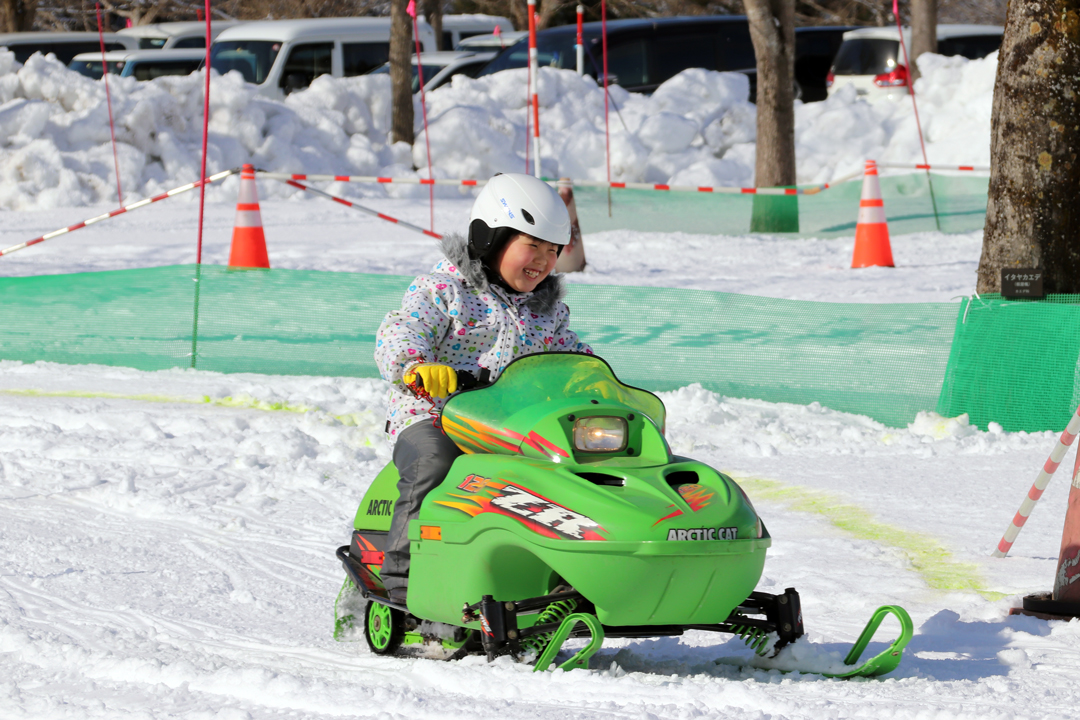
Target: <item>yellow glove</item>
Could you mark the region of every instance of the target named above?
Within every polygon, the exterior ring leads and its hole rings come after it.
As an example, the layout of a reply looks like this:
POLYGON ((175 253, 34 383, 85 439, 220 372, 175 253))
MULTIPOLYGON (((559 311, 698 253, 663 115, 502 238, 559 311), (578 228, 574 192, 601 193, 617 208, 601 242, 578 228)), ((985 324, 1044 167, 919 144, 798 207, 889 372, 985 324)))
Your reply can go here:
POLYGON ((403 379, 406 385, 413 385, 419 376, 423 388, 434 398, 444 398, 455 392, 458 387, 458 382, 456 370, 448 365, 423 363, 415 366, 407 371, 403 379))

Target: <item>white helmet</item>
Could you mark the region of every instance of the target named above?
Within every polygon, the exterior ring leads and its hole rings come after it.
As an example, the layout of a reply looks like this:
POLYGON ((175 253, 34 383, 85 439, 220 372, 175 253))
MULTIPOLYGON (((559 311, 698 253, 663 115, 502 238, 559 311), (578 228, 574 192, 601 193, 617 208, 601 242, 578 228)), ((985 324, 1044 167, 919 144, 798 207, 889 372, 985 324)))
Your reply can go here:
POLYGON ((557 191, 546 183, 530 175, 515 173, 506 173, 493 176, 478 195, 471 212, 468 243, 470 256, 476 259, 486 259, 499 250, 510 237, 519 232, 563 247, 570 242, 571 226, 569 212, 557 191))

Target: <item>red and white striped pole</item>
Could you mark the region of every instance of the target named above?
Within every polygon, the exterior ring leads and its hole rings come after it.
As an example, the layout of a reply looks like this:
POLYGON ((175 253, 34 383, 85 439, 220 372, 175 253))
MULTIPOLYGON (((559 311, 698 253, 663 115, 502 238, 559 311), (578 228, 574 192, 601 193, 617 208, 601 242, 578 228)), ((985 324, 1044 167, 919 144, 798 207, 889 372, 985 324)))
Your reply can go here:
POLYGON ((152 197, 135 202, 123 207, 58 230, 46 234, 29 241, 17 244, 0 250, 0 257, 5 256, 20 250, 97 223, 169 198, 238 173, 239 169, 231 169, 209 176, 203 181, 198 181, 181 186, 152 197))
POLYGON ((436 239, 442 239, 442 235, 407 222, 384 214, 362 205, 349 201, 316 188, 299 183, 292 180, 284 180, 288 185, 323 197, 361 212, 398 225, 413 231, 418 232, 436 239))
POLYGON ((901 17, 898 5, 899 0, 893 0, 893 12, 897 25, 900 46, 907 71, 907 83, 908 91, 912 101, 914 117, 923 158, 923 163, 926 167, 926 173, 935 219, 936 227, 939 232, 942 230, 934 193, 921 123, 919 117, 913 82, 914 68, 908 56, 907 48, 904 39, 901 17))
POLYGON ((1040 472, 993 554, 994 557, 1002 558, 1007 555, 1034 507, 1041 497, 1051 479, 1080 430, 1080 408, 1078 408, 1066 427, 1052 452, 1040 472))
MULTIPOLYGON (((423 73, 422 51, 420 42, 416 7, 415 0, 410 0, 406 10, 412 19, 417 64, 418 80, 420 90, 422 114, 425 138, 429 178, 433 178, 432 164, 430 146, 430 136, 426 110, 426 98, 424 86, 425 81, 423 73)), ((432 184, 429 188, 430 228, 434 232, 434 187, 432 184)))
POLYGON ((576 68, 579 76, 584 74, 584 56, 583 33, 583 23, 584 7, 579 4, 576 8, 577 29, 575 51, 576 49, 576 68))
POLYGON ((100 49, 102 57, 102 68, 103 74, 102 79, 105 87, 111 138, 118 195, 118 205, 123 206, 122 187, 118 164, 118 157, 115 136, 115 128, 111 104, 111 97, 108 80, 108 65, 106 61, 106 51, 104 42, 101 9, 100 3, 96 3, 96 12, 100 49))
POLYGON ((605 149, 608 191, 608 205, 609 217, 612 217, 611 176, 610 148, 609 107, 608 72, 608 54, 606 24, 606 0, 601 0, 602 43, 603 65, 604 108, 605 128, 605 149))
POLYGON ((529 26, 529 83, 531 91, 531 104, 533 127, 533 138, 534 174, 536 178, 541 178, 540 141, 538 91, 538 60, 536 38, 536 9, 535 0, 528 0, 529 26))

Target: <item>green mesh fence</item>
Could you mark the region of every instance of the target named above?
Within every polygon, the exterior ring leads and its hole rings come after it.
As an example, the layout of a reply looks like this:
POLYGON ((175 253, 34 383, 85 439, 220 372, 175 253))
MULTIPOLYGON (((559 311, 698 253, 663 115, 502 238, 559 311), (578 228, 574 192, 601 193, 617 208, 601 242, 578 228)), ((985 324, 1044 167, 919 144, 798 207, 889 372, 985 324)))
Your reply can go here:
MULTIPOLYGON (((721 395, 803 404, 816 402, 833 409, 866 415, 891 426, 906 426, 920 410, 935 410, 948 417, 966 413, 983 429, 993 420, 1009 430, 1061 430, 1080 401, 1080 296, 1054 296, 1046 302, 1006 301, 994 295, 956 303, 892 304, 848 304, 793 301, 706 291, 572 284, 568 296, 575 330, 612 364, 623 381, 652 390, 670 390, 696 382, 721 395)), ((0 279, 0 359, 126 366, 146 370, 193 366, 210 371, 373 377, 378 375, 372 356, 375 332, 385 312, 398 305, 411 277, 292 270, 232 271, 216 266, 202 266, 198 334, 192 338, 196 267, 174 266, 149 269, 0 279)))
MULTIPOLYGON (((607 189, 574 188, 581 226, 591 232, 619 229, 665 232, 678 231, 694 233, 738 235, 750 232, 754 196, 687 192, 662 192, 647 190, 612 190, 611 217, 608 213, 607 189)), ((880 181, 890 233, 896 235, 937 229, 933 201, 937 204, 940 229, 945 232, 966 232, 983 228, 987 203, 988 177, 930 175, 934 192, 932 200, 926 173, 915 174, 882 177, 880 181)), ((798 196, 799 233, 782 233, 796 237, 833 237, 854 235, 862 184, 859 180, 843 183, 817 194, 798 196)))
POLYGON ((1007 430, 1059 430, 1064 428, 1080 401, 1080 295, 1052 295, 1042 302, 1005 300, 994 294, 964 300, 958 319, 938 412, 948 416, 968 412, 973 423, 985 429, 990 421, 998 422, 1007 430))
MULTIPOLYGON (((615 367, 623 381, 653 390, 669 390, 696 382, 723 395, 805 404, 816 402, 835 409, 868 415, 893 426, 909 423, 918 411, 935 408, 948 361, 957 304, 868 305, 800 302, 704 291, 573 284, 568 295, 575 330, 615 367)), ((372 358, 375 332, 385 312, 398 305, 411 277, 289 270, 232 271, 216 266, 202 267, 197 344, 192 340, 194 266, 173 266, 153 269, 0 279, 0 359, 119 365, 149 370, 191 366, 192 346, 197 345, 196 368, 215 371, 376 377, 378 373, 372 358)))

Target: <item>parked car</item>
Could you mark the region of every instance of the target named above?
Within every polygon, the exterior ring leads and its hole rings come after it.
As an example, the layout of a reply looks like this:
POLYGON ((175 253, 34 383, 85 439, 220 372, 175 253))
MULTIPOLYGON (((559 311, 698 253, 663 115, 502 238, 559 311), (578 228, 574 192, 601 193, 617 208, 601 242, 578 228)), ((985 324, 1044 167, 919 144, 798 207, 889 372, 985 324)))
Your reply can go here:
MULTIPOLYGON (((110 74, 126 77, 133 77, 141 81, 150 80, 157 77, 173 75, 188 75, 200 68, 205 57, 205 49, 175 49, 163 50, 109 51, 105 53, 104 60, 110 74)), ((75 56, 69 64, 69 68, 94 79, 99 79, 103 76, 101 52, 90 52, 75 56)))
POLYGON ((442 16, 442 38, 441 47, 444 51, 457 50, 462 40, 472 37, 491 34, 497 26, 502 33, 515 32, 510 20, 505 17, 481 14, 454 14, 442 16))
MULTIPOLYGON (((909 75, 900 46, 900 36, 897 28, 863 28, 847 32, 830 71, 828 81, 830 95, 847 84, 854 85, 858 94, 869 99, 896 99, 908 95, 909 75)), ((971 59, 983 58, 999 48, 1003 32, 1003 27, 984 25, 939 25, 937 29, 938 53, 947 56, 961 56, 971 59)), ((910 28, 904 28, 904 40, 910 55, 910 28)))
POLYGON ((466 51, 500 51, 512 46, 517 42, 528 35, 528 31, 510 31, 497 34, 474 35, 461 40, 456 47, 457 50, 466 51))
MULTIPOLYGON (((425 92, 429 92, 449 82, 454 76, 462 74, 472 78, 497 54, 494 52, 434 52, 423 53, 418 57, 414 54, 412 58, 413 80, 413 93, 419 92, 419 68, 423 67, 424 85, 425 92)), ((386 63, 373 71, 372 74, 389 73, 390 64, 386 63)))
MULTIPOLYGON (((756 67, 747 21, 742 15, 613 20, 607 23, 609 82, 619 84, 625 89, 638 92, 651 92, 664 82, 685 69, 695 67, 726 71, 747 71, 756 67)), ((538 65, 570 69, 576 68, 576 24, 544 29, 537 33, 538 65)), ((590 22, 583 25, 583 40, 585 47, 585 72, 595 78, 602 77, 601 22, 590 22)), ((507 69, 526 67, 528 58, 528 39, 524 38, 505 50, 478 73, 478 77, 507 69)))
MULTIPOLYGON (((280 98, 294 91, 305 88, 317 77, 326 74, 336 77, 363 75, 389 60, 390 19, 383 17, 352 17, 250 22, 224 30, 211 46, 211 67, 221 74, 237 70, 247 82, 258 85, 260 94, 280 98)), ((419 33, 422 50, 434 52, 435 44, 434 32, 426 22, 419 22, 419 33)))
MULTIPOLYGON (((120 30, 117 34, 138 38, 138 48, 143 50, 164 49, 205 48, 206 23, 202 22, 170 22, 134 26, 120 30)), ((211 35, 212 39, 226 29, 241 24, 241 21, 211 21, 211 35)))
MULTIPOLYGON (((63 64, 68 65, 75 56, 85 52, 100 51, 100 42, 98 32, 22 32, 14 33, 0 34, 0 46, 5 47, 14 52, 16 61, 23 63, 36 52, 43 55, 54 54, 63 64)), ((135 38, 112 33, 104 33, 105 51, 116 50, 137 49, 138 44, 135 38)))
POLYGON ((849 26, 808 26, 795 28, 796 49, 795 66, 795 79, 801 91, 800 98, 804 103, 825 100, 828 93, 827 77, 837 53, 842 44, 845 33, 856 28, 849 26))
MULTIPOLYGON (((648 93, 683 70, 697 67, 719 71, 738 71, 750 78, 752 101, 756 95, 756 59, 745 16, 706 16, 609 21, 608 26, 608 59, 609 81, 631 91, 648 93)), ((807 101, 824 99, 826 75, 847 28, 839 27, 796 28, 796 65, 795 94, 807 101)), ((576 69, 576 24, 545 29, 537 33, 538 61, 540 65, 576 69)), ((602 72, 601 23, 593 22, 583 25, 585 52, 584 72, 599 80, 602 72)), ((482 76, 506 69, 526 67, 528 55, 528 42, 526 36, 504 51, 477 75, 482 76)))

